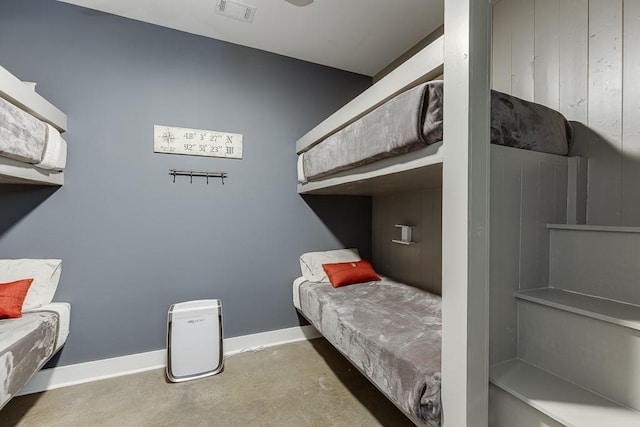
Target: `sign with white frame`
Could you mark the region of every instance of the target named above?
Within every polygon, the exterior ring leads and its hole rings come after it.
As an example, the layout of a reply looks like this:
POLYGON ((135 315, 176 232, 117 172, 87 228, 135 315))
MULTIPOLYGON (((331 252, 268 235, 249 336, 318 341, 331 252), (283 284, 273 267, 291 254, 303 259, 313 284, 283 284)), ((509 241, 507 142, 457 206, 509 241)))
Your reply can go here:
POLYGON ((234 133, 166 126, 160 125, 154 125, 154 152, 161 153, 215 157, 239 159, 243 159, 243 135, 234 133))

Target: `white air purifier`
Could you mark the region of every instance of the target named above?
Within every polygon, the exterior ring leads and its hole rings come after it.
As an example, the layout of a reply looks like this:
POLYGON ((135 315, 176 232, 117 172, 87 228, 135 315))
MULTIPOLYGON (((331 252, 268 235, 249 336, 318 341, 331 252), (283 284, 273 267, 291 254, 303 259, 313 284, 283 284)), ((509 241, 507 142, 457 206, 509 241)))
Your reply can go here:
POLYGON ((167 364, 166 371, 168 379, 172 382, 178 382, 201 378, 219 373, 223 367, 223 360, 222 304, 220 299, 210 299, 185 302, 172 305, 169 310, 167 324, 167 364))

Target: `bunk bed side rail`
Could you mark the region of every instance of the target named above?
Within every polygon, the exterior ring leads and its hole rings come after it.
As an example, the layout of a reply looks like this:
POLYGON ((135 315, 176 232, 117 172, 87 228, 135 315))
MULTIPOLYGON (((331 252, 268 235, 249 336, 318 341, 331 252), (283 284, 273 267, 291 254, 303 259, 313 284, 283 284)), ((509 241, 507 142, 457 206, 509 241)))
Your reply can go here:
POLYGON ((65 114, 56 107, 41 96, 31 87, 27 85, 8 71, 4 67, 0 66, 0 96, 15 105, 21 108, 39 119, 44 121, 50 124, 61 132, 67 131, 67 118, 65 114))
POLYGON ((300 138, 296 143, 296 150, 298 154, 307 151, 325 138, 342 129, 398 94, 421 83, 428 81, 442 74, 444 61, 444 35, 435 40, 412 57, 330 116, 300 138))

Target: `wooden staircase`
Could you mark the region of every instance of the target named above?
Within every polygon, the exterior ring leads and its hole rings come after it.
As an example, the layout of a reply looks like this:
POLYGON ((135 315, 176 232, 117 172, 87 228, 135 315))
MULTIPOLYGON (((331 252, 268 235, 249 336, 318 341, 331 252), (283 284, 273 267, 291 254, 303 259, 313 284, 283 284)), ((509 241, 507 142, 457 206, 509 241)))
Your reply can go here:
POLYGON ((514 296, 517 300, 517 358, 493 365, 490 371, 490 426, 551 426, 640 427, 640 228, 575 225, 549 225, 549 286, 518 291, 514 296))

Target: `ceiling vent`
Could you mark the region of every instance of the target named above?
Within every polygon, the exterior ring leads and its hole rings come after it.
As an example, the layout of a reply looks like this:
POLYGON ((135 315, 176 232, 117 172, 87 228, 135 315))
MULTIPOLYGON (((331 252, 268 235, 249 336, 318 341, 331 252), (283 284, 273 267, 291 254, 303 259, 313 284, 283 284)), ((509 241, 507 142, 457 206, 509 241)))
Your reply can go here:
POLYGON ((228 0, 219 0, 216 6, 216 13, 220 15, 248 23, 252 22, 256 11, 256 7, 250 6, 239 2, 228 0))

